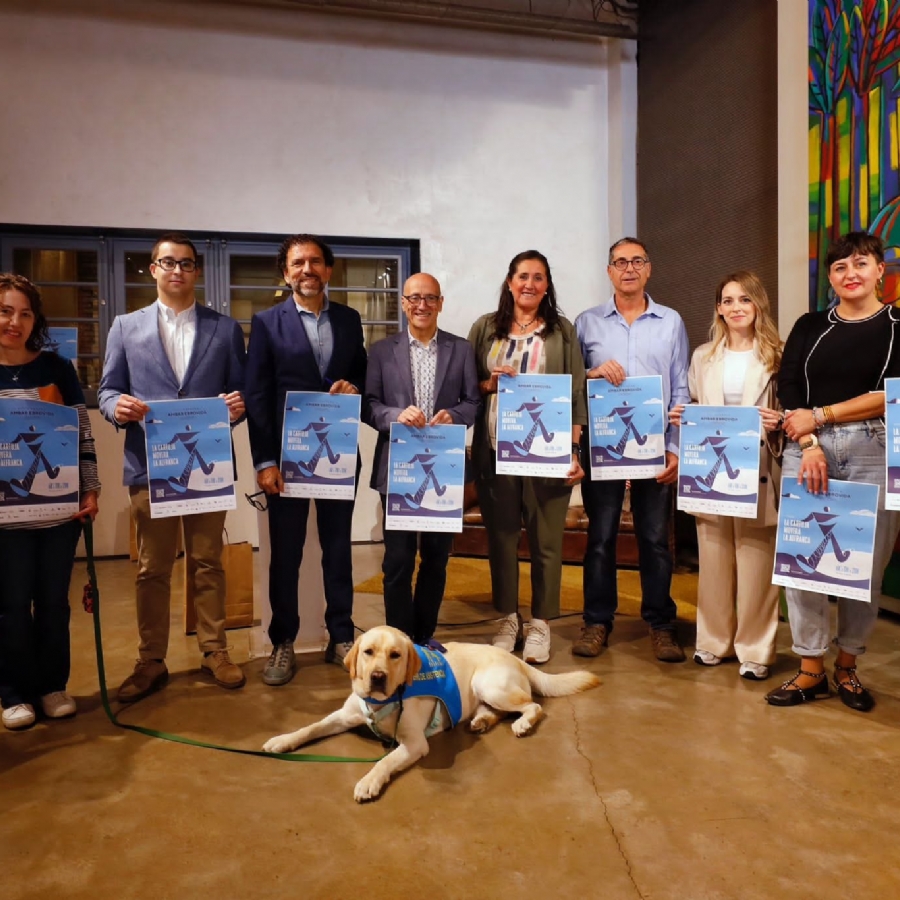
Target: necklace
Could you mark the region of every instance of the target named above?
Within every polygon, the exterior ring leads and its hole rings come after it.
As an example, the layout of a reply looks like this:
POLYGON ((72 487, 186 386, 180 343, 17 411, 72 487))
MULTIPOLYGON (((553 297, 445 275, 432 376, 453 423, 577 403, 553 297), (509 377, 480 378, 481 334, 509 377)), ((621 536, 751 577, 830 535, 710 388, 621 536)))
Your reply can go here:
MULTIPOLYGON (((22 370, 25 364, 21 364, 23 365, 19 365, 15 372, 16 373, 11 376, 11 380, 16 383, 17 383, 22 370)), ((4 369, 8 370, 12 368, 12 367, 5 364, 1 364, 4 369)))
POLYGON ((529 322, 522 323, 517 320, 514 320, 519 329, 521 333, 525 332, 526 328, 535 322, 538 316, 534 316, 529 322))

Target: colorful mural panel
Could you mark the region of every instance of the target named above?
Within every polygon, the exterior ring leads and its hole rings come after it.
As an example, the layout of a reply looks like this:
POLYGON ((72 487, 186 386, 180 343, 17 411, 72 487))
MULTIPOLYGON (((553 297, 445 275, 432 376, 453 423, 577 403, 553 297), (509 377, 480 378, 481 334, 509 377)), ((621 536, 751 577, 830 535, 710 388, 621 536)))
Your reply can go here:
POLYGON ((900 300, 900 0, 809 0, 809 139, 810 173, 809 211, 810 309, 823 309, 829 305, 827 274, 824 270, 824 255, 830 240, 850 230, 867 230, 880 236, 886 245, 888 263, 882 297, 887 303, 900 300))

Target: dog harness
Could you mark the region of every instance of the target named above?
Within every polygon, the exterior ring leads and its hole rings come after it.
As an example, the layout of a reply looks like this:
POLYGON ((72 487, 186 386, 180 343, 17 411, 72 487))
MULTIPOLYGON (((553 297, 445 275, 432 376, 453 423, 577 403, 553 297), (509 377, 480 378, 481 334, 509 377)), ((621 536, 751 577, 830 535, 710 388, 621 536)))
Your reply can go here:
POLYGON ((385 734, 378 728, 379 723, 399 709, 402 714, 402 702, 413 697, 433 697, 436 702, 431 719, 424 733, 429 737, 441 730, 442 710, 446 712, 452 727, 456 726, 462 717, 461 697, 456 679, 443 654, 423 646, 415 645, 415 650, 420 658, 421 666, 411 685, 402 685, 394 695, 384 701, 360 697, 358 699, 367 724, 376 736, 383 740, 392 741, 394 736, 385 734))

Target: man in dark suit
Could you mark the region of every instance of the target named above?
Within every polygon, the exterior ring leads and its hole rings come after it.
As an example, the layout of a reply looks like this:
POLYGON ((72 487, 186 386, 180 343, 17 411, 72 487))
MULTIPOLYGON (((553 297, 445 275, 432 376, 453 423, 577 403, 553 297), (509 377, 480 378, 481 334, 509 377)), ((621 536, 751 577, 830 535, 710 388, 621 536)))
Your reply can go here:
MULTIPOLYGON (((443 303, 440 286, 435 278, 422 272, 406 280, 401 303, 408 320, 408 330, 379 342, 372 347, 365 387, 363 420, 379 432, 374 456, 371 486, 381 494, 383 509, 386 504, 390 427, 393 421, 412 426, 459 424, 473 426, 481 404, 474 353, 469 341, 438 329, 437 322, 443 303)), ((452 534, 443 532, 417 532, 385 529, 383 569, 386 622, 408 634, 416 643, 424 644, 433 636, 446 583, 446 567, 452 543, 452 534), (421 560, 414 592, 411 584, 418 548, 421 560)))
POLYGON ((124 484, 128 486, 138 548, 136 596, 140 640, 139 659, 131 676, 119 687, 118 700, 130 703, 163 686, 169 677, 165 662, 169 633, 170 584, 179 530, 183 530, 189 572, 193 572, 198 643, 205 656, 201 664, 223 688, 237 688, 245 684, 244 672, 228 658, 225 631, 225 576, 221 560, 226 511, 214 511, 177 517, 151 518, 143 418, 150 409, 145 401, 224 396, 232 426, 242 418, 245 356, 243 334, 237 322, 195 302, 194 288, 200 271, 195 247, 185 235, 174 232, 163 235, 151 251, 150 272, 157 284, 158 301, 136 311, 116 318, 109 333, 98 398, 102 415, 125 432, 124 484))
MULTIPOLYGON (((286 238, 278 253, 278 266, 293 294, 285 302, 253 316, 248 353, 246 400, 251 450, 259 487, 267 494, 270 543, 269 595, 272 617, 268 632, 273 648, 262 675, 265 683, 276 686, 291 681, 295 668, 293 645, 299 630, 298 584, 309 511, 309 499, 282 497, 284 485, 279 465, 286 394, 290 391, 315 391, 333 393, 361 393, 365 379, 366 359, 361 318, 354 309, 329 300, 325 292, 335 259, 330 248, 317 237, 303 234, 286 238)), ((325 619, 330 638, 325 659, 341 664, 354 639, 351 534, 354 500, 316 500, 317 524, 321 546, 326 606, 325 619)))

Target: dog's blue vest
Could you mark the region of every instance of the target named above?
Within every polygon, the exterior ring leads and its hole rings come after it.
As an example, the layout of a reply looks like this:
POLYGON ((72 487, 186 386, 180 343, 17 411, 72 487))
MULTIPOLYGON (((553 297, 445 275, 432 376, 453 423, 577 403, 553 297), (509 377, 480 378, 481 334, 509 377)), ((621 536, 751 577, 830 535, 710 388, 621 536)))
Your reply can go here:
MULTIPOLYGON (((421 669, 414 678, 412 685, 405 685, 402 689, 402 700, 414 697, 432 697, 437 701, 434 714, 426 732, 426 737, 440 730, 441 706, 446 712, 452 727, 456 726, 462 717, 462 705, 460 692, 454 675, 443 654, 419 645, 414 645, 421 662, 421 669)), ((378 723, 397 709, 401 699, 401 690, 384 701, 377 701, 371 698, 359 698, 369 727, 377 736, 391 738, 382 734, 377 727, 378 723)))

